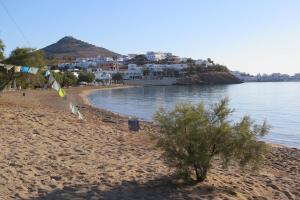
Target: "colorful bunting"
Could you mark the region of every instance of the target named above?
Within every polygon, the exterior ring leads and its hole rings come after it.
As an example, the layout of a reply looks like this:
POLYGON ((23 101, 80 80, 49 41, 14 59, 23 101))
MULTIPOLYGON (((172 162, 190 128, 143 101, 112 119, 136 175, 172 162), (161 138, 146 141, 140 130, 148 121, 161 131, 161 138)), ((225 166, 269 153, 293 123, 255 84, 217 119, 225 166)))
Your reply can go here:
POLYGON ((82 114, 78 111, 77 114, 78 112, 78 119, 83 120, 84 119, 82 114))
POLYGON ((21 67, 19 66, 15 66, 15 72, 17 73, 21 71, 21 67))
POLYGON ((78 109, 71 101, 70 105, 70 109, 73 114, 78 114, 78 109))
POLYGON ((38 68, 32 67, 30 67, 28 73, 35 74, 37 74, 38 70, 38 68))
POLYGON ((52 74, 49 75, 48 84, 51 85, 52 85, 52 84, 55 80, 52 74))
POLYGON ((21 68, 21 72, 24 73, 28 73, 29 69, 29 67, 27 66, 22 66, 21 68))
POLYGON ((65 96, 65 92, 61 87, 58 92, 59 94, 59 96, 64 97, 65 96))
MULTIPOLYGON (((57 91, 60 97, 65 97, 66 95, 65 91, 61 87, 60 85, 55 79, 51 73, 49 69, 44 72, 44 76, 47 77, 48 77, 48 84, 51 85, 52 88, 57 91)), ((5 65, 0 63, 0 66, 3 67, 8 70, 12 69, 14 66, 14 70, 17 74, 19 72, 26 73, 37 74, 39 68, 33 67, 23 66, 19 66, 5 65)), ((78 119, 82 120, 84 119, 82 114, 79 111, 76 105, 74 105, 71 101, 70 103, 70 109, 72 113, 78 115, 78 119)))
POLYGON ((60 87, 61 88, 59 84, 55 79, 52 85, 52 88, 57 91, 59 91, 60 87))
POLYGON ((9 65, 5 65, 4 68, 8 70, 10 70, 15 66, 9 65))
POLYGON ((44 76, 47 77, 50 75, 50 70, 46 70, 44 76))
POLYGON ((79 111, 76 105, 74 105, 71 101, 70 104, 70 109, 71 113, 76 114, 74 115, 78 115, 78 119, 81 120, 85 119, 83 117, 83 116, 79 111))

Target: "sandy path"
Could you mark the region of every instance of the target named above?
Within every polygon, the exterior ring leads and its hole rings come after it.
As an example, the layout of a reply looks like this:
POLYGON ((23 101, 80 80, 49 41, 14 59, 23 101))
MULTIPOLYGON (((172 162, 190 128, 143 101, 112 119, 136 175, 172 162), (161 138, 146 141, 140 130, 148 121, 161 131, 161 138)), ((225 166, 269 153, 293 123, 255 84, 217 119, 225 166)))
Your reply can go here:
POLYGON ((27 91, 25 98, 19 93, 5 93, 0 96, 0 199, 123 199, 300 199, 300 179, 299 175, 300 165, 300 150, 292 148, 280 147, 274 147, 273 151, 260 174, 249 174, 244 177, 238 174, 235 169, 225 170, 218 166, 214 167, 209 175, 208 180, 201 184, 190 186, 176 186, 172 176, 172 170, 165 165, 160 151, 155 148, 153 143, 146 134, 153 129, 151 125, 142 123, 142 132, 134 133, 128 131, 125 118, 87 106, 77 94, 85 89, 68 89, 68 101, 58 97, 56 93, 51 91, 27 91), (80 109, 87 120, 83 122, 78 120, 76 116, 69 113, 68 104, 69 99, 80 105, 80 109))

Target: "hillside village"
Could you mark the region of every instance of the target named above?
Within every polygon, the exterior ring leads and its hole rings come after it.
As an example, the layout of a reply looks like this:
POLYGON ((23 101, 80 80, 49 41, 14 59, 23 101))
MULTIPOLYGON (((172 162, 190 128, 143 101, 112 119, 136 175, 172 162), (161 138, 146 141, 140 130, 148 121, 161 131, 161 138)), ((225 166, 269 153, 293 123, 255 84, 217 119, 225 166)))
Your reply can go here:
MULTIPOLYGON (((173 53, 155 52, 152 51, 142 55, 130 54, 126 56, 110 57, 99 56, 95 57, 87 58, 76 58, 74 62, 68 63, 61 63, 57 65, 59 70, 64 71, 73 71, 77 76, 76 72, 82 69, 95 73, 95 78, 102 81, 110 81, 113 75, 117 73, 121 74, 124 80, 138 79, 142 79, 146 77, 156 78, 161 77, 175 77, 180 75, 188 66, 188 59, 179 57, 172 54, 173 53)), ((201 65, 209 67, 213 64, 207 60, 200 60, 193 61, 195 65, 201 65)))
MULTIPOLYGON (((74 38, 70 36, 66 36, 57 42, 42 49, 49 63, 55 63, 53 67, 60 71, 71 71, 77 78, 80 70, 91 72, 95 75, 95 81, 103 83, 110 84, 115 74, 124 81, 131 80, 159 79, 170 77, 182 77, 187 74, 188 68, 192 66, 203 68, 197 71, 205 72, 212 71, 227 72, 227 74, 222 74, 217 83, 230 83, 249 82, 286 81, 300 81, 300 75, 296 73, 293 77, 286 74, 273 73, 269 75, 263 74, 252 75, 237 71, 229 71, 226 67, 221 69, 213 68, 214 65, 223 66, 214 63, 210 58, 206 59, 200 59, 194 60, 190 58, 176 56, 169 52, 161 52, 149 51, 144 54, 134 54, 122 55, 101 47, 98 47, 74 38), (239 81, 235 80, 232 76, 236 77, 239 81), (207 67, 207 71, 202 69, 207 67)), ((206 78, 209 79, 214 78, 214 76, 206 78)), ((187 81, 191 83, 196 81, 187 81)))

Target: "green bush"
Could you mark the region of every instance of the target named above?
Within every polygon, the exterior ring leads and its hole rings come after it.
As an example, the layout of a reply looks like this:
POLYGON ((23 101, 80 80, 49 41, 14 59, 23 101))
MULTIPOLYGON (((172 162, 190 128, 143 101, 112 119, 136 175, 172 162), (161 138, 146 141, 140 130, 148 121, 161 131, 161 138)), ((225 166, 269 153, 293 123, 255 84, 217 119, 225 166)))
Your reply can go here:
POLYGON ((123 77, 121 73, 116 73, 112 75, 112 80, 116 83, 120 83, 123 79, 123 77))
POLYGON ((44 71, 45 70, 39 69, 38 73, 36 75, 32 75, 33 78, 32 83, 34 88, 40 88, 44 87, 44 86, 47 82, 46 78, 44 76, 44 71))
POLYGON ((77 77, 71 72, 66 72, 64 73, 63 74, 63 81, 62 85, 63 87, 74 86, 77 84, 77 77))
POLYGON ((90 83, 94 81, 95 79, 95 75, 91 72, 80 72, 78 78, 78 82, 85 82, 90 83))
POLYGON ((261 125, 257 125, 251 120, 249 116, 244 116, 238 123, 232 123, 229 118, 233 111, 228 106, 228 100, 223 98, 219 103, 214 105, 209 109, 205 109, 203 103, 195 106, 188 104, 178 104, 174 110, 169 112, 162 109, 157 112, 155 116, 155 121, 161 126, 161 134, 157 135, 158 141, 158 146, 163 149, 167 164, 176 168, 178 173, 186 178, 190 178, 191 172, 194 171, 198 181, 203 181, 206 177, 212 161, 217 155, 221 160, 225 167, 231 162, 237 162, 242 169, 246 167, 253 169, 258 169, 269 149, 267 144, 258 140, 258 138, 268 133, 269 127, 265 122, 261 125))
POLYGON ((59 72, 53 72, 53 76, 56 81, 61 85, 63 85, 64 77, 63 73, 59 72))

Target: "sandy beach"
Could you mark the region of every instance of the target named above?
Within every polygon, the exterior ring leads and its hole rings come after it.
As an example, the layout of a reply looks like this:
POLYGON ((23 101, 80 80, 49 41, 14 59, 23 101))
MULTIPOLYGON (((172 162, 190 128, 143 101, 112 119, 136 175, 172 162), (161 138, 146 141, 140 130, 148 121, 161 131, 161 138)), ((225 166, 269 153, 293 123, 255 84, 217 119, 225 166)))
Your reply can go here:
POLYGON ((156 148, 148 133, 155 133, 156 129, 151 123, 141 122, 141 132, 129 132, 126 118, 101 109, 93 108, 85 97, 90 92, 101 88, 84 87, 67 89, 67 99, 60 98, 53 90, 28 90, 24 97, 21 92, 11 92, 1 93, 0 98, 0 194, 0 200, 21 199, 27 200, 46 199, 175 199, 261 199, 300 199, 300 149, 273 145, 272 151, 261 170, 257 173, 248 172, 242 176, 236 168, 232 166, 228 169, 224 169, 216 162, 210 171, 207 180, 202 183, 191 185, 185 185, 175 181, 173 174, 174 170, 166 166, 160 150, 156 148), (77 116, 70 113, 69 106, 70 101, 78 105, 80 111, 84 117, 84 121, 78 120, 77 116))

